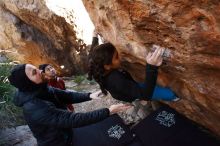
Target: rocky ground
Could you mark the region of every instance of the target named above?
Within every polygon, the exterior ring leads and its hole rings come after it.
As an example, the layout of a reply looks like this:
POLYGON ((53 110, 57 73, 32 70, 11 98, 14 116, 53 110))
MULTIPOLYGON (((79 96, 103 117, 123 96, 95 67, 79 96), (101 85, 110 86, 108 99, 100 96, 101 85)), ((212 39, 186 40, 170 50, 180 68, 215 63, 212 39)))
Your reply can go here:
MULTIPOLYGON (((10 128, 2 130, 0 130, 0 146, 36 146, 36 141, 27 125, 24 125, 13 128, 10 128)), ((133 107, 129 109, 125 112, 119 114, 124 120, 126 124, 134 124, 136 123, 145 117, 156 108, 158 107, 157 103, 152 103, 144 101, 136 101, 132 103, 133 107)), ((99 86, 93 81, 90 81, 86 80, 84 76, 79 76, 81 77, 69 78, 65 78, 65 81, 67 89, 70 90, 78 91, 83 92, 93 92, 99 90, 99 86)), ((86 112, 105 107, 110 107, 110 105, 118 103, 122 103, 121 102, 114 99, 108 94, 108 95, 103 97, 102 99, 89 101, 84 103, 74 104, 75 112, 86 112)))
POLYGON ((37 146, 37 144, 36 140, 33 136, 32 133, 27 125, 23 125, 14 128, 10 128, 2 130, 0 130, 0 146, 37 146))

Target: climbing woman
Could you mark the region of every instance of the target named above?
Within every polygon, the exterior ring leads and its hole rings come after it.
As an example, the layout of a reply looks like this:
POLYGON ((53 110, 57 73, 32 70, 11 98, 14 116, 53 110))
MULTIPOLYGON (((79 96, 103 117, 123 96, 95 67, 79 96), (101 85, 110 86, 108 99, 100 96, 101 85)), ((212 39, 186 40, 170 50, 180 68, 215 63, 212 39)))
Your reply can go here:
POLYGON ((131 102, 137 99, 154 100, 175 101, 180 100, 171 89, 162 87, 156 84, 157 77, 158 73, 158 68, 162 63, 163 60, 162 55, 164 53, 164 49, 159 47, 153 53, 149 53, 146 57, 146 62, 147 62, 145 75, 146 73, 145 83, 140 83, 136 82, 127 71, 120 69, 120 57, 115 47, 110 43, 105 43, 98 46, 98 37, 94 33, 93 40, 90 52, 89 59, 89 66, 88 79, 90 80, 94 79, 100 86, 101 89, 104 94, 107 94, 107 90, 111 94, 113 98, 117 99, 122 101, 131 102))

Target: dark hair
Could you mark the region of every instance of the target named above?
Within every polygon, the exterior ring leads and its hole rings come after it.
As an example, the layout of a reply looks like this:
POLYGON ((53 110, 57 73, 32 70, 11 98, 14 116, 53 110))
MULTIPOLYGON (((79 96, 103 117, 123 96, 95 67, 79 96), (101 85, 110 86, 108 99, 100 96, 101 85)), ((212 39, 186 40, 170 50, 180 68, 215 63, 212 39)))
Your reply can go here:
POLYGON ((41 64, 40 66, 39 64, 39 69, 43 71, 44 72, 45 72, 45 68, 49 65, 51 64, 41 64))
POLYGON ((95 47, 93 51, 90 53, 89 58, 89 64, 88 79, 90 80, 94 79, 99 85, 102 92, 106 95, 107 95, 107 92, 104 86, 103 81, 105 71, 104 66, 104 65, 108 65, 112 63, 112 61, 113 55, 116 49, 111 43, 106 43, 99 45, 95 47))

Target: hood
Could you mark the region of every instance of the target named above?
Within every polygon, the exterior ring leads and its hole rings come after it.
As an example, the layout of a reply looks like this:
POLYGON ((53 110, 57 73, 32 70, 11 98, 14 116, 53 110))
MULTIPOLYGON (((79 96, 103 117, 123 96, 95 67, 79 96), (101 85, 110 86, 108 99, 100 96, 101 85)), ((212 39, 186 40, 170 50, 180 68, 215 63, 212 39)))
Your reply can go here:
POLYGON ((25 92, 17 90, 14 97, 13 101, 16 106, 21 107, 27 102, 34 98, 36 96, 37 92, 25 92))
POLYGON ((44 94, 48 89, 47 85, 43 86, 41 87, 43 88, 38 89, 35 91, 23 91, 17 90, 14 97, 13 101, 15 105, 21 107, 27 102, 33 99, 33 98, 37 98, 44 94))

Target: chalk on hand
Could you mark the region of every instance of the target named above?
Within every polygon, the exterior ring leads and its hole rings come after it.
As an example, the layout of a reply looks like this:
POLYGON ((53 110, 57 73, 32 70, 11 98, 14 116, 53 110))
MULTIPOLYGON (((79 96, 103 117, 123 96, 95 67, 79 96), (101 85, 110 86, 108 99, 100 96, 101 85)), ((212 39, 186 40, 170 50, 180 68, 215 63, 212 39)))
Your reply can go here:
MULTIPOLYGON (((167 48, 164 48, 164 53, 163 51, 162 57, 166 57, 167 58, 171 57, 171 50, 167 48)), ((161 48, 160 47, 159 45, 155 45, 155 43, 150 49, 153 53, 157 48, 161 48)))

